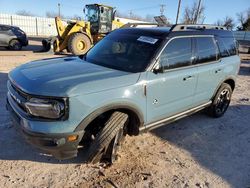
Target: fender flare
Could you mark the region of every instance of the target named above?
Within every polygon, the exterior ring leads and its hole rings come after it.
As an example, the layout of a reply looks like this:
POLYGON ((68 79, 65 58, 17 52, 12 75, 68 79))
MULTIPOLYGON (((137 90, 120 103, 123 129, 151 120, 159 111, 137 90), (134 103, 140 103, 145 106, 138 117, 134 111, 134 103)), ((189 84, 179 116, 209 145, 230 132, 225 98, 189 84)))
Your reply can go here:
POLYGON ((119 103, 115 103, 109 104, 105 106, 99 108, 90 113, 89 115, 82 120, 80 124, 76 127, 74 131, 80 131, 85 129, 89 124, 90 123, 96 118, 100 115, 110 110, 122 109, 126 109, 131 111, 135 113, 137 116, 139 120, 139 126, 138 128, 142 127, 144 124, 144 118, 143 114, 140 109, 133 104, 125 102, 121 102, 119 103))
POLYGON ((233 80, 235 84, 236 82, 236 78, 231 76, 224 78, 218 85, 216 88, 214 93, 211 99, 212 100, 213 100, 215 96, 222 84, 226 82, 228 80, 233 80))

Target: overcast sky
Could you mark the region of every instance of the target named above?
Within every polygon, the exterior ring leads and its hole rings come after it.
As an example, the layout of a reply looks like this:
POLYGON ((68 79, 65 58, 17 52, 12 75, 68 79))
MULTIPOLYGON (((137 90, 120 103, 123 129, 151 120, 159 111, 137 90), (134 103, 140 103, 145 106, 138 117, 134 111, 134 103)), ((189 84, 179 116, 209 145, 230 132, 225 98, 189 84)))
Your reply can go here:
MULTIPOLYGON (((166 5, 164 14, 169 18, 171 22, 175 21, 177 5, 178 5, 178 0, 0 0, 0 13, 14 13, 20 10, 25 10, 39 16, 45 16, 46 11, 51 11, 58 12, 58 3, 62 4, 61 5, 61 11, 63 15, 68 16, 78 15, 83 17, 82 10, 85 4, 98 3, 104 4, 116 7, 119 12, 129 15, 130 10, 132 10, 132 13, 142 16, 146 16, 147 14, 156 15, 160 15, 160 4, 166 5)), ((203 4, 205 7, 205 23, 209 23, 211 24, 215 23, 218 19, 222 19, 226 16, 231 16, 236 19, 236 13, 243 11, 250 7, 250 0, 202 0, 203 4)), ((184 9, 187 5, 191 5, 195 0, 182 0, 181 15, 184 9)))

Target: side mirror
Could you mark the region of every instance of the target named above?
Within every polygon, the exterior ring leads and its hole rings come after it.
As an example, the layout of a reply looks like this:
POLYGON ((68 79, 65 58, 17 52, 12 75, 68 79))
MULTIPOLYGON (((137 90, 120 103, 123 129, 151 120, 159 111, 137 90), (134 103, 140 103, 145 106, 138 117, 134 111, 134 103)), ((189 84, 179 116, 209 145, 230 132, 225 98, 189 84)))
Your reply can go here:
POLYGON ((163 73, 163 69, 161 63, 160 65, 159 60, 155 66, 154 65, 153 72, 154 74, 163 73))
MULTIPOLYGON (((112 20, 115 20, 116 10, 114 10, 112 14, 112 20)), ((118 20, 118 22, 119 22, 119 21, 118 20)))
POLYGON ((104 8, 102 6, 101 8, 101 13, 105 12, 104 11, 104 8))

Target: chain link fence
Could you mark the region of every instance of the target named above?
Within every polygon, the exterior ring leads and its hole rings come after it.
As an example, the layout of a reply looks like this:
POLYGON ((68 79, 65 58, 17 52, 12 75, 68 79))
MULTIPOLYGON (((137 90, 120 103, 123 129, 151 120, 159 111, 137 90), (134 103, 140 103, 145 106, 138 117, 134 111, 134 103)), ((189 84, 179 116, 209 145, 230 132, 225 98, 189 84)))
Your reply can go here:
POLYGON ((8 14, 4 14, 0 13, 0 24, 3 24, 16 26, 20 27, 23 31, 25 31, 27 35, 32 36, 46 36, 57 35, 56 27, 54 18, 46 18, 40 17, 24 16, 8 14))

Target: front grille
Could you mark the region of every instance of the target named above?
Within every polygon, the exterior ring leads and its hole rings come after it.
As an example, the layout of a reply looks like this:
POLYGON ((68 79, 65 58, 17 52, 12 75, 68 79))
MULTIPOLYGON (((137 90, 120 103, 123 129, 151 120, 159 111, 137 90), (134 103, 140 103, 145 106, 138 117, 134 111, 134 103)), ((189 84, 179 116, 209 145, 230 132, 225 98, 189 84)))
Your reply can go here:
POLYGON ((28 113, 26 108, 25 107, 24 103, 27 102, 28 98, 28 95, 23 92, 13 84, 11 82, 10 85, 8 89, 11 97, 15 103, 23 112, 27 114, 28 113))

